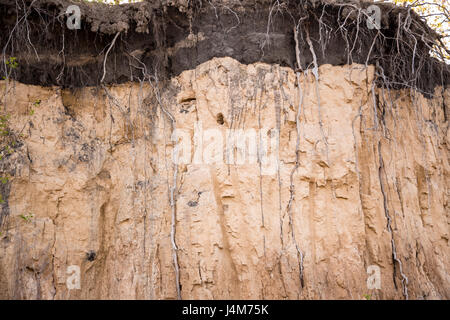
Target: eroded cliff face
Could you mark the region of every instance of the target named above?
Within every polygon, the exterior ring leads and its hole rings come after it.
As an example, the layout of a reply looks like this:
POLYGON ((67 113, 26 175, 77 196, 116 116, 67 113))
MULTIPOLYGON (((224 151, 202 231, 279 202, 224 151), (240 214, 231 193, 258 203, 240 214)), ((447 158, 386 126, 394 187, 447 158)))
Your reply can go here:
POLYGON ((0 256, 0 297, 26 299, 85 299, 90 298, 177 299, 177 287, 182 299, 359 299, 370 293, 373 299, 450 299, 449 228, 448 191, 449 186, 448 113, 450 90, 435 89, 436 99, 427 99, 412 91, 390 91, 373 86, 374 68, 355 64, 343 66, 321 65, 317 83, 312 73, 297 76, 291 68, 260 63, 245 65, 230 58, 215 58, 181 74, 159 88, 146 83, 129 83, 101 88, 89 87, 73 91, 0 81, 1 91, 7 90, 5 102, 10 129, 17 134, 17 141, 0 162, 9 179, 1 186, 3 200, 1 217, 0 256), (229 153, 232 133, 243 132, 256 142, 256 150, 243 161, 236 152, 229 153), (381 269, 381 289, 367 289, 367 268, 374 265, 381 269), (80 289, 67 288, 69 266, 80 266, 80 289), (180 150, 178 164, 174 164, 173 153, 176 144, 180 150))

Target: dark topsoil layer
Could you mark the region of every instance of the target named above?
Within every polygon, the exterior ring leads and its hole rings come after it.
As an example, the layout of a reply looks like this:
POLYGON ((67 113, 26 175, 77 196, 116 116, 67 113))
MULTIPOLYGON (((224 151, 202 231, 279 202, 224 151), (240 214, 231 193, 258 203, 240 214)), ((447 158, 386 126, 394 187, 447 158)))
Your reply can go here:
POLYGON ((63 0, 0 0, 0 45, 2 49, 1 73, 10 72, 10 76, 24 83, 44 86, 57 85, 69 88, 98 85, 103 75, 105 54, 117 33, 120 32, 108 55, 104 83, 119 83, 142 80, 145 76, 157 74, 161 81, 215 57, 228 56, 247 64, 259 61, 297 68, 295 53, 294 26, 300 21, 299 43, 302 69, 313 68, 313 57, 307 39, 309 34, 319 64, 345 65, 352 62, 377 65, 378 82, 393 88, 415 88, 429 94, 437 86, 450 84, 450 67, 429 56, 429 47, 438 41, 438 37, 413 11, 388 4, 378 4, 382 11, 382 28, 378 31, 367 27, 364 11, 371 3, 366 1, 298 0, 161 0, 116 6, 63 0), (81 8, 82 21, 80 30, 69 30, 66 25, 66 9, 71 4, 76 4, 81 8), (4 63, 11 57, 16 57, 19 65, 14 69, 4 63))

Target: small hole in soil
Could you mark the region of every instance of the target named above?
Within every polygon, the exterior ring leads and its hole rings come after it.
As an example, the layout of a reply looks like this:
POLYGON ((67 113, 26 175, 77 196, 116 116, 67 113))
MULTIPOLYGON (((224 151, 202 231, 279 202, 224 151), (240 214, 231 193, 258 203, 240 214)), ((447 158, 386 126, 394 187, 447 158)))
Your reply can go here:
POLYGON ((96 252, 92 250, 90 250, 90 251, 86 253, 86 256, 87 260, 91 262, 95 260, 96 256, 96 252))
POLYGON ((224 117, 222 113, 218 113, 220 114, 217 114, 217 123, 221 125, 225 124, 224 123, 224 117))
POLYGON ((195 102, 196 100, 196 98, 194 97, 188 97, 183 99, 179 102, 182 103, 188 103, 195 102))
POLYGON ((188 206, 193 207, 194 207, 198 205, 198 202, 196 201, 189 201, 188 204, 188 206))

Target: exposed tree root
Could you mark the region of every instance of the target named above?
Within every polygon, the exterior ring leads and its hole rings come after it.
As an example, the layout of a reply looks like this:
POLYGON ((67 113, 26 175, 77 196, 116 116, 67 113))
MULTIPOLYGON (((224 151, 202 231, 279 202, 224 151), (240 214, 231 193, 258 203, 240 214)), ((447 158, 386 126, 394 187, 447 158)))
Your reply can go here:
MULTIPOLYGON (((181 291, 180 274, 178 254, 178 248, 176 242, 176 193, 177 189, 178 169, 178 164, 173 162, 173 171, 172 184, 169 188, 169 198, 171 210, 171 229, 170 236, 172 247, 172 253, 173 261, 175 272, 175 280, 176 284, 177 296, 178 300, 182 300, 181 291)), ((162 111, 167 117, 170 122, 171 126, 172 135, 171 139, 174 144, 175 149, 178 142, 176 135, 176 121, 172 114, 164 107, 161 96, 159 90, 158 83, 158 79, 159 78, 155 77, 155 82, 152 86, 154 90, 156 98, 160 107, 162 111)), ((177 153, 176 151, 173 152, 177 153)))
POLYGON ((328 166, 330 165, 329 160, 329 147, 326 135, 325 134, 323 128, 322 116, 321 111, 320 99, 319 86, 319 74, 316 54, 315 53, 314 48, 310 39, 310 37, 308 29, 306 29, 306 37, 309 48, 313 57, 313 62, 314 68, 313 66, 312 72, 314 76, 315 82, 315 89, 317 102, 319 122, 319 125, 323 141, 325 145, 326 149, 327 164, 328 166))
MULTIPOLYGON (((386 174, 383 160, 381 152, 381 140, 378 144, 379 162, 379 175, 380 187, 383 198, 384 209, 387 222, 387 227, 388 231, 391 236, 391 243, 392 255, 394 267, 394 274, 395 272, 395 264, 397 263, 399 268, 399 272, 401 277, 402 287, 402 292, 406 300, 409 298, 408 293, 408 278, 403 272, 402 262, 398 256, 397 253, 394 236, 391 224, 391 218, 389 213, 388 204, 388 200, 385 192, 384 183, 383 173, 386 174)), ((395 273, 394 278, 395 280, 395 273)))
POLYGON ((112 42, 108 48, 108 50, 106 51, 104 60, 103 65, 103 75, 100 81, 100 83, 104 83, 103 82, 105 78, 106 72, 106 63, 108 55, 111 49, 114 45, 118 36, 120 35, 120 32, 117 32, 112 42))
POLYGON ((291 172, 290 177, 290 196, 287 208, 289 218, 289 222, 292 240, 294 243, 297 253, 297 258, 299 262, 299 276, 300 284, 302 288, 304 287, 303 264, 303 260, 304 256, 296 240, 295 234, 294 225, 292 214, 292 206, 295 196, 294 180, 294 175, 297 170, 299 166, 300 146, 300 117, 302 108, 303 100, 303 94, 301 86, 300 72, 301 64, 298 46, 298 30, 296 26, 294 29, 294 33, 296 45, 296 56, 298 68, 296 74, 299 91, 299 103, 296 116, 296 128, 297 132, 296 147, 295 154, 296 152, 296 160, 295 165, 291 172))

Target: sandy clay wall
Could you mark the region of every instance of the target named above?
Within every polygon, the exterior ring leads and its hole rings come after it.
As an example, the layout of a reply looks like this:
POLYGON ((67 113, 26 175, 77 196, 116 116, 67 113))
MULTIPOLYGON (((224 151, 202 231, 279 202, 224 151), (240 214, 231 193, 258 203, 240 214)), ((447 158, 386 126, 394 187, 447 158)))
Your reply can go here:
POLYGON ((296 74, 291 68, 262 63, 242 64, 231 58, 214 58, 173 78, 163 87, 146 81, 72 90, 1 81, 0 90, 7 93, 2 106, 11 117, 3 121, 13 134, 3 147, 0 165, 4 174, 1 185, 0 297, 6 299, 85 299, 89 298, 182 299, 362 299, 366 294, 375 299, 450 299, 449 228, 449 157, 448 108, 450 104, 450 91, 437 86, 433 100, 411 90, 388 90, 374 86, 374 67, 357 64, 339 66, 321 65, 316 79, 312 72, 296 74), (380 277, 378 290, 366 282, 378 269, 380 277))

